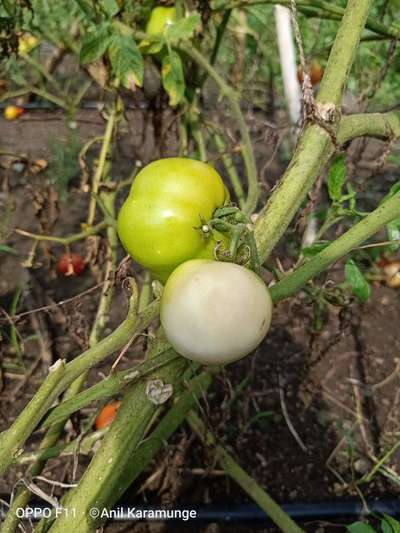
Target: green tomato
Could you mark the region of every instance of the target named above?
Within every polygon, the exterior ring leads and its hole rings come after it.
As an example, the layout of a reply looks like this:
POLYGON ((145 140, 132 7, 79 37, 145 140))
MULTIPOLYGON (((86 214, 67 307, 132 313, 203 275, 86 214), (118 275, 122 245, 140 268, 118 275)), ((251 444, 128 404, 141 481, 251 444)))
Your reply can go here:
POLYGON ((148 22, 146 28, 146 33, 150 35, 163 35, 165 32, 168 26, 172 25, 177 19, 177 15, 175 7, 155 7, 152 11, 148 22))
POLYGON ((211 219, 215 210, 225 204, 229 199, 229 194, 221 178, 214 168, 200 161, 177 157, 158 160, 148 165, 138 173, 134 181, 129 195, 118 214, 118 234, 125 249, 136 261, 151 272, 156 279, 164 282, 176 267, 185 261, 196 258, 213 259, 215 247, 222 244, 227 245, 227 238, 216 230, 206 234, 201 231, 202 224, 211 219))
POLYGON ((228 364, 245 356, 258 346, 269 330, 272 312, 272 301, 268 290, 262 279, 249 269, 233 263, 205 260, 191 260, 179 266, 168 279, 161 298, 160 318, 166 337, 176 351, 183 356, 206 365, 228 364))

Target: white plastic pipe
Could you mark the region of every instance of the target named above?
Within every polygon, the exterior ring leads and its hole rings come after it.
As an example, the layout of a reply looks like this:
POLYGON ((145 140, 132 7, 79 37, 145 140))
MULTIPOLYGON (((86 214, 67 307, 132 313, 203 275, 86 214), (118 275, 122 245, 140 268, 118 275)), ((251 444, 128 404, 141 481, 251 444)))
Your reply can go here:
POLYGON ((296 56, 291 21, 291 17, 289 9, 279 5, 275 5, 275 19, 280 59, 285 95, 287 102, 290 118, 293 124, 297 124, 300 118, 301 110, 301 92, 300 85, 297 78, 297 73, 296 56))

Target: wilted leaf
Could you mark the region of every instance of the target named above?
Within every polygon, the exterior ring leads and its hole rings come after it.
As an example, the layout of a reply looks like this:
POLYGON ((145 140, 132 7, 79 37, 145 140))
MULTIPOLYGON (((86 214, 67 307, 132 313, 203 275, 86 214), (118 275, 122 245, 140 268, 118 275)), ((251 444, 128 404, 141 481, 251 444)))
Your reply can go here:
POLYGON ((112 67, 113 72, 115 76, 122 84, 125 88, 134 90, 135 86, 141 86, 143 82, 144 65, 142 56, 132 36, 119 33, 115 33, 112 37, 108 52, 112 67))
POLYGON ((353 260, 349 259, 345 266, 345 275, 346 281, 350 284, 353 293, 360 301, 365 302, 368 300, 370 293, 370 286, 366 279, 353 260))
POLYGON ((44 159, 35 159, 30 163, 29 168, 29 172, 32 174, 37 174, 45 170, 48 166, 48 161, 44 159))
POLYGON ((156 405, 160 405, 164 403, 172 396, 173 392, 173 388, 171 384, 166 384, 161 380, 158 379, 154 380, 149 380, 146 384, 146 389, 145 391, 146 395, 151 402, 156 405))
POLYGON ((342 190, 345 182, 346 176, 346 171, 345 160, 344 156, 339 156, 333 163, 330 168, 328 176, 328 187, 329 197, 334 201, 339 201, 342 195, 342 190))
POLYGON ((93 79, 100 87, 104 88, 107 84, 109 80, 108 71, 102 60, 99 60, 92 63, 87 66, 87 70, 93 79))
POLYGON ((181 59, 178 53, 172 50, 167 56, 165 56, 162 62, 162 80, 163 86, 169 96, 171 106, 175 106, 183 100, 185 89, 185 83, 183 69, 181 59))

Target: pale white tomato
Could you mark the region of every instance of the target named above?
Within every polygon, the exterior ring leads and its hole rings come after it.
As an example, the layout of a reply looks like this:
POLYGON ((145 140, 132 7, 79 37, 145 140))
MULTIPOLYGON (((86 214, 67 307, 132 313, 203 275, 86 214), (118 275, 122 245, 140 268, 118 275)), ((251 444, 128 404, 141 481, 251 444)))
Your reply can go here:
POLYGON ((200 259, 187 261, 175 269, 166 283, 161 302, 161 322, 167 338, 176 351, 183 356, 206 365, 226 364, 240 359, 256 348, 265 336, 270 326, 272 309, 272 301, 265 283, 253 272, 244 267, 231 263, 200 259))

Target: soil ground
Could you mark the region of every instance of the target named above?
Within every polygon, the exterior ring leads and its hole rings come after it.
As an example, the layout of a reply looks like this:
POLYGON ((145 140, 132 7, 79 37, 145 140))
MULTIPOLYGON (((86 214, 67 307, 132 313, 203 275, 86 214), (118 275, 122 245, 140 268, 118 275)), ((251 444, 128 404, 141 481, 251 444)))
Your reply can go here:
MULTIPOLYGON (((376 282, 369 302, 363 305, 354 302, 342 308, 330 306, 322 315, 324 326, 320 332, 315 331, 315 310, 304 293, 279 304, 275 310, 272 330, 255 354, 229 367, 217 378, 200 409, 209 426, 243 467, 279 502, 316 502, 346 499, 399 497, 400 486, 379 471, 369 483, 356 484, 399 439, 400 375, 399 292, 376 282)), ((15 289, 24 287, 19 312, 51 304, 81 293, 98 284, 102 252, 101 241, 95 239, 72 248, 96 259, 80 278, 60 278, 55 271, 56 258, 64 251, 62 246, 40 244, 31 267, 22 266, 32 248, 32 241, 11 231, 16 228, 30 231, 65 235, 78 231, 85 216, 88 196, 82 189, 80 173, 71 182, 68 200, 62 203, 48 184, 49 173, 32 173, 30 163, 35 159, 51 159, 50 139, 63 140, 67 135, 63 117, 57 113, 34 112, 14 124, 0 120, 1 140, 1 203, 3 228, 10 237, 7 242, 17 250, 17 254, 0 254, 0 306, 9 313, 15 289), (20 173, 14 162, 23 160, 25 166, 20 173)), ((50 312, 28 315, 18 322, 18 336, 23 342, 25 366, 30 370, 25 376, 3 367, 0 412, 0 429, 7 428, 38 387, 50 364, 60 357, 71 358, 85 346, 90 319, 95 310, 98 290, 61 307, 52 307, 50 312)), ((223 473, 215 462, 213 451, 204 448, 183 425, 154 463, 151 475, 143 475, 127 494, 128 501, 168 505, 224 505, 228 508, 250 501, 240 488, 223 473)), ((175 153, 173 116, 164 116, 165 136, 161 146, 154 135, 156 125, 143 112, 130 111, 125 129, 118 140, 113 177, 116 181, 127 178, 136 159, 145 162, 159 154, 167 155, 175 153)), ((381 143, 371 143, 365 147, 362 157, 354 160, 354 179, 368 204, 389 188, 394 179, 393 169, 388 165, 380 170, 378 181, 371 181, 371 163, 382 148, 381 143)), ((266 166, 265 191, 273 186, 284 165, 279 153, 271 160, 273 149, 266 149, 266 136, 255 144, 259 165, 266 166)), ((78 114, 76 132, 81 143, 102 132, 103 122, 97 111, 78 114)), ((72 482, 73 459, 51 460, 42 475, 62 482, 72 482)), ((271 526, 211 524, 197 527, 197 531, 276 531, 271 526)), ((110 330, 124 317, 126 300, 123 291, 118 290, 108 326, 110 330)), ((114 525, 106 526, 106 531, 161 531, 158 525, 114 525)), ((0 483, 0 494, 10 494, 24 470, 15 470, 0 483)), ((67 438, 72 438, 83 419, 97 411, 94 405, 73 418, 67 429, 67 438)), ((3 362, 10 363, 18 356, 7 335, 2 347, 3 362)), ((385 464, 388 472, 399 479, 400 448, 385 464)), ((308 531, 343 531, 343 524, 312 524, 305 526, 308 531)), ((111 368, 109 360, 90 373, 89 383, 97 381, 111 368)), ((141 341, 128 354, 121 368, 141 358, 141 341)), ((343 265, 337 263, 324 280, 342 281, 343 265)), ((80 458, 77 479, 89 459, 80 458)), ((27 448, 39 442, 40 434, 35 434, 27 448)), ((284 269, 291 266, 290 255, 282 261, 284 269)), ((165 531, 177 531, 177 525, 163 526, 165 531)), ((355 145, 352 154, 361 148, 355 145)))

